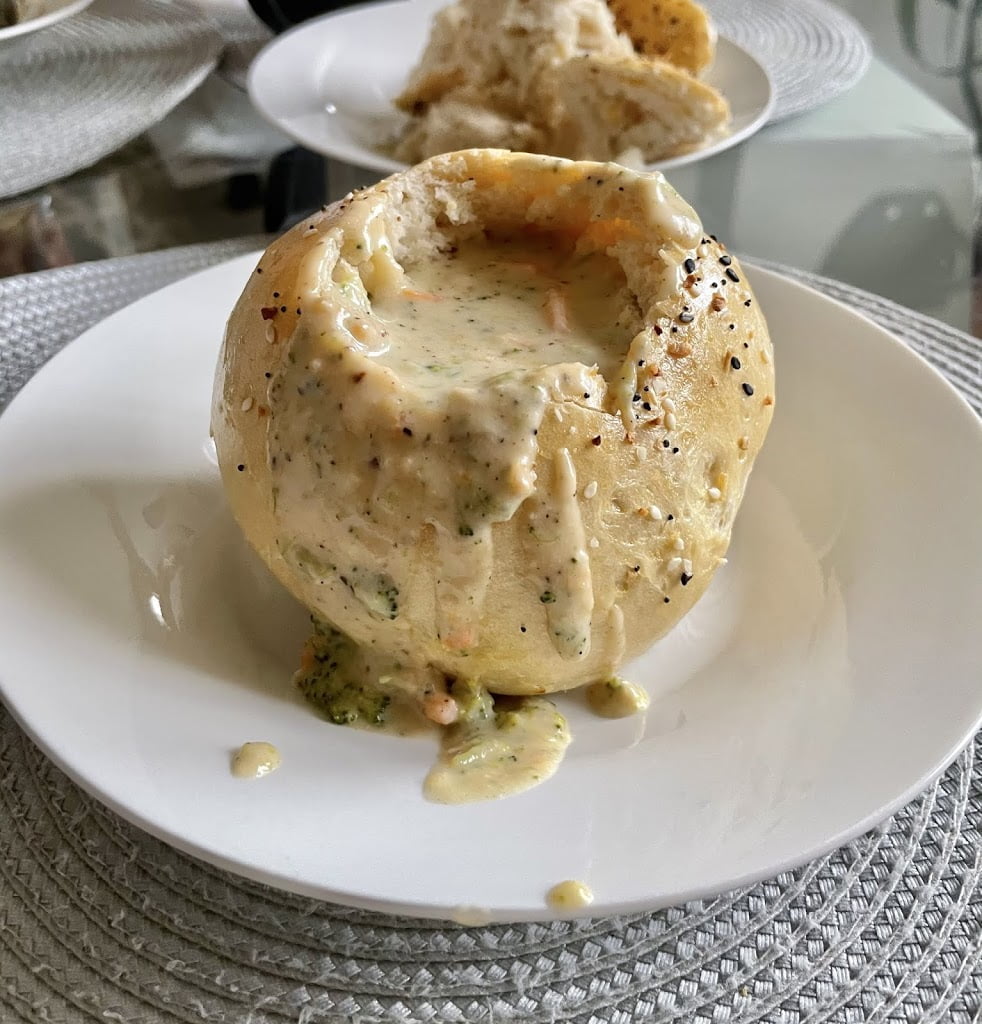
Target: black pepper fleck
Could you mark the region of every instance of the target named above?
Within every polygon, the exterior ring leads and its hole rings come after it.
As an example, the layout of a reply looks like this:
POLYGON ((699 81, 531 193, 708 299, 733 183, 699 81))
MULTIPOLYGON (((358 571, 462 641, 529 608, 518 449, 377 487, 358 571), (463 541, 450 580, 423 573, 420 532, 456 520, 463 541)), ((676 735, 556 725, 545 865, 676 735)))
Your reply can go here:
POLYGON ((245 464, 238 464, 236 469, 240 472, 244 472, 245 468, 245 464))

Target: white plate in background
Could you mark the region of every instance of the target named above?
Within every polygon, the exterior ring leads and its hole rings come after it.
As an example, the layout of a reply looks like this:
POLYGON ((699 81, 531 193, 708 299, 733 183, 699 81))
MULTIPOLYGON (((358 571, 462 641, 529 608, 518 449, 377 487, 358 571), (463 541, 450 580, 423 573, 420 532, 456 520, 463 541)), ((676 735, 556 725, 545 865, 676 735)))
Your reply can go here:
MULTIPOLYGON (((308 21, 271 41, 260 53, 250 69, 248 88, 253 104, 272 124, 306 148, 351 165, 388 173, 408 166, 383 152, 386 142, 394 138, 406 118, 391 102, 402 90, 425 45, 433 13, 447 4, 447 0, 391 0, 347 9, 308 21)), ((647 169, 663 170, 700 160, 729 148, 758 131, 767 121, 775 100, 769 78, 762 66, 745 50, 725 38, 719 38, 715 62, 705 76, 730 102, 732 119, 728 134, 693 152, 646 165, 647 169)))
POLYGON ((61 21, 87 8, 94 0, 47 0, 44 13, 36 17, 19 22, 9 26, 0 27, 0 41, 33 32, 61 21))
POLYGON ((750 483, 728 560, 702 600, 672 633, 624 671, 658 696, 645 720, 608 721, 589 716, 576 694, 558 698, 575 738, 555 778, 526 793, 496 802, 458 806, 428 804, 420 787, 437 749, 431 738, 406 739, 331 726, 290 688, 306 617, 251 561, 227 510, 208 445, 209 393, 224 322, 256 260, 249 255, 179 282, 113 315, 63 350, 25 387, 0 420, 0 689, 12 712, 42 748, 87 791, 145 830, 220 867, 296 892, 374 909, 449 919, 474 906, 491 920, 546 919, 545 892, 563 878, 582 878, 597 895, 589 914, 640 911, 722 891, 806 862, 871 827, 929 785, 977 729, 982 711, 980 665, 982 425, 953 389, 921 359, 870 321, 800 285, 756 268, 749 273, 776 342, 776 417, 750 483), (230 752, 246 740, 267 740, 283 752, 280 771, 255 783, 233 779, 230 752))

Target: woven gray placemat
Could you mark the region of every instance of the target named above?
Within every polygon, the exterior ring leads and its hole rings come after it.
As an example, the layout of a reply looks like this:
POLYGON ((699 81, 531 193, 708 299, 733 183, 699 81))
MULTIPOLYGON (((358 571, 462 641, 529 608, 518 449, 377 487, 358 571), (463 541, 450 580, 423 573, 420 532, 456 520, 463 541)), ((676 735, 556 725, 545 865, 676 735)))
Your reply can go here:
POLYGON ((43 186, 94 164, 155 124, 195 89, 215 66, 225 44, 222 33, 197 8, 180 0, 97 0, 91 7, 48 28, 2 43, 0 57, 0 199, 43 186))
MULTIPOLYGON (((44 757, 0 708, 0 1021, 7 1022, 187 1022, 333 1024, 502 1024, 506 1022, 592 1024, 683 1021, 785 1024, 922 1021, 978 1022, 982 1008, 982 736, 927 792, 881 827, 832 854, 757 886, 656 913, 581 921, 471 929, 346 909, 248 882, 179 853, 125 822, 84 794, 44 757)), ((147 291, 261 244, 250 239, 112 260, 0 281, 0 405, 9 400, 35 369, 78 333, 147 291)), ((794 272, 787 272, 875 318, 934 363, 982 412, 982 343, 935 321, 846 286, 794 272)))
POLYGON ((771 119, 772 123, 810 110, 851 89, 866 71, 873 53, 867 35, 853 18, 826 0, 701 0, 710 12, 719 32, 749 51, 768 71, 777 96, 771 119))

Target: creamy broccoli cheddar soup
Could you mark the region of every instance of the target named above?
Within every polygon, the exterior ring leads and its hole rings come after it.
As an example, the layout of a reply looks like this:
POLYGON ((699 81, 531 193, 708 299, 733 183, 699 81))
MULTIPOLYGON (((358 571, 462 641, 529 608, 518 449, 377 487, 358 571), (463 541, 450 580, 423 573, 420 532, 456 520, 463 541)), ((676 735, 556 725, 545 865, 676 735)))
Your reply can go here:
POLYGON ((624 303, 625 276, 617 263, 601 253, 574 255, 556 239, 533 237, 511 242, 471 242, 407 267, 405 287, 374 302, 374 310, 392 341, 380 358, 400 379, 427 394, 462 385, 477 385, 515 369, 531 370, 566 362, 598 367, 606 377, 616 370, 630 337, 619 321, 624 303))

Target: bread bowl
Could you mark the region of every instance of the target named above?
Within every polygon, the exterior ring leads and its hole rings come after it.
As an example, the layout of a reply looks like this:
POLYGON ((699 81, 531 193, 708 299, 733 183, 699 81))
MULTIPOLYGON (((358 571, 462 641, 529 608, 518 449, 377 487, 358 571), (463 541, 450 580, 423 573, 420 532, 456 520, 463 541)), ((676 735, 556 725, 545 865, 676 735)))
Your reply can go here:
POLYGON ((662 176, 620 167, 495 150, 471 150, 439 156, 347 197, 295 227, 266 250, 229 319, 216 377, 212 423, 226 494, 247 539, 278 578, 328 629, 332 663, 347 659, 350 685, 400 694, 437 721, 454 721, 461 690, 535 696, 603 681, 674 626, 698 599, 725 558, 732 524, 774 408, 773 360, 766 324, 742 269, 662 176))

